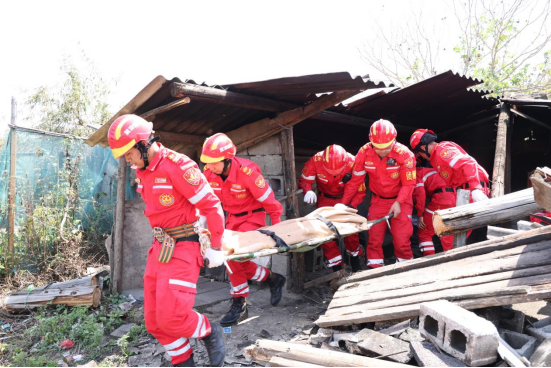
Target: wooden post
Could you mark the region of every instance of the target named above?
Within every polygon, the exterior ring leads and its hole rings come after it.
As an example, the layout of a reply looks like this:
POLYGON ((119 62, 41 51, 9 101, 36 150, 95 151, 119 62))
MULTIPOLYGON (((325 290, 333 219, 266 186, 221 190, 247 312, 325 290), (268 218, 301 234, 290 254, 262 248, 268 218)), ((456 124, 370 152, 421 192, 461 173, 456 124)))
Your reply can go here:
POLYGON ((14 244, 15 222, 15 210, 16 188, 16 168, 17 154, 16 156, 17 148, 17 132, 15 128, 16 120, 16 102, 14 97, 12 97, 11 121, 10 142, 10 170, 8 200, 8 253, 6 261, 9 269, 14 265, 14 244))
POLYGON ((505 194, 505 179, 507 170, 507 140, 508 132, 507 132, 509 125, 511 112, 507 103, 502 103, 499 116, 496 143, 496 147, 492 180, 492 188, 491 197, 494 198, 505 194))
MULTIPOLYGON (((467 190, 459 189, 457 191, 457 196, 456 207, 459 206, 469 204, 470 200, 470 196, 471 192, 467 190)), ((466 245, 467 236, 467 232, 461 232, 454 235, 453 248, 456 248, 461 247, 466 245)))
POLYGON ((113 280, 111 287, 113 291, 120 293, 121 292, 123 268, 123 253, 124 231, 125 205, 126 175, 127 165, 124 157, 119 159, 118 174, 117 179, 118 183, 117 190, 115 213, 114 242, 114 257, 112 274, 113 280))
MULTIPOLYGON (((286 208, 285 215, 287 220, 299 217, 299 211, 298 198, 295 194, 297 189, 294 151, 293 128, 291 127, 283 130, 280 134, 280 138, 282 157, 284 164, 284 185, 286 198, 285 203, 286 208)), ((290 287, 295 292, 301 292, 304 290, 305 270, 304 252, 292 252, 291 277, 290 287)))

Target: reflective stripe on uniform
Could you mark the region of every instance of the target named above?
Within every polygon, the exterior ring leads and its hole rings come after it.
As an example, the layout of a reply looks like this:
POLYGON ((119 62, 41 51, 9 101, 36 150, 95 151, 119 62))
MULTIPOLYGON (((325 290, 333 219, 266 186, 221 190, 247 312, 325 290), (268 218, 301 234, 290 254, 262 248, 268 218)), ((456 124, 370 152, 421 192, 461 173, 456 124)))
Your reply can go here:
POLYGON ((331 259, 327 260, 326 259, 326 263, 327 267, 332 267, 341 262, 342 262, 342 256, 340 255, 337 256, 331 259))
POLYGON ((382 259, 368 259, 367 265, 374 264, 384 265, 384 260, 382 259))
POLYGON ((169 344, 163 346, 167 351, 170 350, 174 349, 182 345, 189 340, 186 338, 181 337, 175 341, 169 344))
POLYGON ((437 173, 436 171, 432 171, 430 172, 425 175, 424 174, 423 180, 422 178, 423 184, 427 179, 427 178, 437 173))
POLYGON ((364 171, 353 171, 353 175, 358 176, 365 175, 366 173, 365 169, 364 171))
POLYGON ((263 267, 259 265, 257 265, 257 268, 255 274, 251 279, 251 280, 258 281, 263 281, 263 280, 266 275, 266 268, 263 267))
POLYGON ((425 208, 425 212, 427 212, 431 214, 434 214, 434 211, 428 210, 428 208, 425 208))
POLYGON ((204 337, 206 333, 206 329, 205 316, 196 312, 195 312, 198 316, 198 321, 197 326, 195 331, 191 337, 194 338, 199 338, 204 337))
POLYGON ((401 262, 407 261, 412 259, 406 259, 398 258, 397 256, 397 261, 398 263, 401 262))
POLYGON ((434 245, 432 241, 429 241, 425 242, 421 242, 419 245, 420 248, 424 248, 429 245, 433 245, 432 246, 434 245))
POLYGON ((248 283, 246 282, 242 284, 235 287, 232 286, 230 293, 232 295, 239 295, 244 294, 249 292, 249 290, 248 283))
POLYGON ((459 154, 453 158, 450 163, 449 166, 453 168, 455 164, 456 164, 459 159, 469 157, 466 155, 459 154))
POLYGON ((172 357, 181 355, 187 352, 190 348, 189 340, 181 349, 174 351, 176 350, 171 350, 167 351, 167 354, 172 357))
POLYGON ((306 180, 315 180, 316 176, 306 176, 303 174, 300 176, 306 180))
POLYGON ((263 194, 262 197, 255 199, 260 202, 264 202, 272 192, 272 188, 270 187, 269 186, 267 191, 266 189, 266 193, 263 194))
POLYGON ((210 193, 210 189, 209 191, 210 186, 206 185, 197 193, 197 194, 187 200, 192 204, 195 204, 199 202, 202 199, 209 193, 210 193))
POLYGON ((183 286, 191 288, 196 289, 196 284, 194 283, 184 281, 180 280, 173 279, 169 279, 169 284, 171 284, 183 286))
POLYGON ((173 186, 169 185, 155 185, 151 188, 156 189, 173 189, 173 186))
POLYGON ((416 187, 424 187, 424 184, 422 183, 418 183, 417 182, 416 187))

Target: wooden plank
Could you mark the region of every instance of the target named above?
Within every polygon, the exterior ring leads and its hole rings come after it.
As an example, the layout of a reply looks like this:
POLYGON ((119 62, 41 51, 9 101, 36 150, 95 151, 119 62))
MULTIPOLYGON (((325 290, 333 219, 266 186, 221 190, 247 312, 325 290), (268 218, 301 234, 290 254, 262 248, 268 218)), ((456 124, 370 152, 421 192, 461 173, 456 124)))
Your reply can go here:
MULTIPOLYGON (((293 127, 283 130, 280 134, 280 142, 282 155, 282 159, 284 164, 284 189, 286 198, 285 201, 285 215, 287 220, 299 217, 299 207, 298 198, 295 194, 297 190, 296 172, 295 163, 294 150, 293 127)), ((291 281, 288 285, 293 291, 299 293, 304 290, 304 281, 306 276, 304 252, 293 252, 291 257, 291 281)))
POLYGON ((123 259, 124 230, 125 208, 126 173, 127 165, 124 156, 118 160, 119 162, 117 180, 118 180, 115 213, 114 236, 114 257, 112 270, 113 282, 111 286, 112 290, 119 293, 122 292, 123 259))
POLYGON ((366 294, 360 291, 354 295, 350 295, 342 297, 334 297, 329 306, 330 309, 383 300, 392 299, 436 291, 461 287, 478 285, 501 280, 512 280, 519 278, 537 275, 551 272, 551 263, 546 263, 543 265, 520 269, 513 269, 509 271, 495 273, 479 276, 457 279, 438 280, 430 282, 426 284, 407 287, 402 289, 375 291, 366 294))
MULTIPOLYGON (((420 304, 409 305, 387 308, 380 310, 367 310, 357 313, 352 316, 327 317, 321 316, 315 323, 320 327, 345 326, 363 323, 415 317, 419 315, 420 304)), ((532 291, 527 294, 501 295, 451 302, 469 310, 488 307, 521 303, 543 300, 551 298, 551 285, 547 284, 536 287, 532 287, 532 291)))
POLYGON ((328 282, 334 279, 336 279, 341 278, 346 276, 346 272, 345 268, 340 270, 329 274, 308 282, 304 284, 304 288, 308 288, 328 282))
POLYGON ((487 237, 489 239, 494 239, 496 238, 519 233, 519 230, 505 228, 493 226, 488 226, 487 237))
MULTIPOLYGON (((15 223, 15 210, 16 188, 16 182, 17 140, 17 130, 11 127, 10 136, 10 175, 9 180, 8 223, 8 245, 7 260, 6 264, 8 269, 14 266, 14 245, 15 223)), ((12 103, 13 105, 13 98, 12 103)))
POLYGON ((156 131, 156 135, 160 136, 162 142, 177 142, 182 144, 186 146, 190 146, 194 147, 198 146, 202 147, 203 143, 207 136, 187 134, 171 132, 161 131, 156 131))
POLYGON ((339 367, 343 366, 352 367, 408 367, 399 363, 386 361, 342 352, 318 349, 311 346, 278 341, 264 340, 257 340, 255 345, 245 348, 245 356, 249 359, 259 362, 267 362, 274 356, 281 356, 290 357, 294 360, 312 363, 330 367, 339 367))
POLYGON ((551 212, 551 184, 545 181, 543 176, 538 173, 534 173, 530 179, 534 189, 534 194, 535 200, 538 205, 542 207, 546 210, 551 212))
MULTIPOLYGON (((396 298, 387 298, 373 302, 359 303, 353 305, 336 308, 332 307, 325 313, 326 316, 349 315, 361 310, 382 309, 395 306, 404 305, 415 304, 442 299, 451 300, 457 300, 470 299, 483 296, 489 296, 484 293, 492 293, 499 291, 505 293, 500 295, 516 293, 517 289, 531 286, 551 283, 551 273, 548 273, 540 275, 530 276, 522 278, 508 279, 485 283, 477 285, 470 285, 448 289, 433 291, 396 298)), ((551 272, 551 267, 547 267, 547 272, 551 272)), ((387 295, 393 295, 390 291, 387 295)))
POLYGON ((182 106, 189 103, 192 100, 188 97, 185 97, 178 100, 157 108, 151 110, 147 112, 140 115, 140 117, 145 118, 143 119, 149 120, 155 117, 158 115, 171 110, 177 107, 182 106))
POLYGON ((427 267, 452 261, 486 254, 494 251, 514 248, 521 245, 539 242, 547 240, 551 240, 551 226, 525 232, 469 245, 442 253, 398 263, 373 270, 369 270, 355 273, 348 277, 348 283, 359 282, 399 273, 427 267))
POLYGON ((488 200, 443 210, 436 210, 433 216, 433 223, 436 234, 439 236, 449 235, 464 231, 504 222, 517 220, 539 211, 542 209, 534 200, 534 188, 529 188, 520 191, 494 198, 488 200))
POLYGON ((549 130, 551 130, 551 125, 547 124, 546 124, 519 111, 515 109, 511 109, 511 112, 528 120, 540 126, 549 130))
POLYGON ((57 296, 52 299, 46 299, 42 301, 35 300, 31 302, 23 300, 21 303, 6 303, 5 306, 7 310, 24 310, 42 307, 47 304, 51 304, 55 305, 62 304, 70 306, 85 306, 87 305, 97 307, 101 301, 101 289, 96 285, 89 293, 80 295, 63 295, 57 296))
POLYGON ((509 127, 511 119, 510 117, 511 113, 507 103, 502 103, 501 105, 497 128, 497 134, 494 161, 492 180, 491 197, 493 198, 501 196, 505 194, 505 175, 507 170, 506 166, 507 148, 507 137, 508 135, 507 131, 509 127))
MULTIPOLYGON (((269 361, 269 365, 267 366, 274 367, 324 367, 323 365, 319 365, 300 361, 294 360, 279 356, 273 356, 269 361)), ((283 354, 284 357, 287 354, 283 354)))
POLYGON ((239 151, 254 145, 269 137, 295 125, 304 120, 353 96, 361 91, 345 91, 343 92, 335 92, 331 94, 323 96, 310 104, 303 107, 300 107, 280 113, 274 118, 266 118, 246 125, 226 133, 234 143, 239 151))
MULTIPOLYGON (((456 207, 469 204, 471 192, 467 190, 461 189, 457 189, 456 198, 456 207)), ((455 235, 453 239, 453 248, 456 248, 465 246, 467 241, 467 233, 465 230, 464 232, 460 232, 455 235)))
POLYGON ((460 126, 443 132, 439 132, 438 135, 439 137, 443 137, 453 133, 458 133, 456 132, 460 131, 471 128, 471 127, 476 126, 482 123, 490 121, 494 121, 499 115, 493 115, 488 117, 477 120, 469 123, 463 124, 460 126))
POLYGON ((533 99, 520 99, 506 98, 502 98, 499 100, 504 101, 509 103, 512 105, 522 106, 523 105, 534 105, 547 106, 551 106, 551 100, 533 99))

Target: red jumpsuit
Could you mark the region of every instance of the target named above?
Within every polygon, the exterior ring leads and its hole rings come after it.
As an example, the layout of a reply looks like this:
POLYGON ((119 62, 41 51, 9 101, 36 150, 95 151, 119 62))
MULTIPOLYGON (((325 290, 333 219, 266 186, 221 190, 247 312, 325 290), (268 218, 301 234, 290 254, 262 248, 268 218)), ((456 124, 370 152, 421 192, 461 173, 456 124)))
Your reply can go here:
MULTIPOLYGON (((253 161, 235 157, 232 161, 228 177, 224 180, 209 169, 205 169, 205 175, 215 193, 219 197, 224 209, 228 214, 226 221, 226 229, 243 232, 256 230, 266 225, 265 210, 270 217, 273 225, 279 223, 282 212, 282 204, 275 199, 275 195, 268 183, 260 173, 260 168, 253 161)), ((247 279, 261 282, 266 280, 270 273, 269 269, 250 261, 241 262, 233 261, 227 261, 232 272, 229 276, 231 287, 230 294, 235 297, 246 297, 250 294, 247 279)))
POLYGON ((489 180, 487 172, 478 164, 476 160, 466 153, 464 149, 455 143, 444 141, 436 144, 430 157, 430 163, 444 180, 447 187, 455 188, 459 187, 470 190, 471 192, 475 189, 480 189, 488 196, 490 195, 489 180))
MULTIPOLYGON (((207 317, 193 310, 196 291, 196 285, 203 262, 199 242, 191 241, 177 242, 172 258, 168 263, 159 263, 158 258, 161 245, 155 238, 149 251, 144 278, 144 315, 147 330, 164 346, 174 365, 187 360, 193 353, 188 338, 201 338, 210 334, 211 328, 207 317)), ((194 161, 186 156, 165 148, 157 142, 160 149, 146 169, 136 171, 138 185, 137 190, 141 194, 146 206, 144 213, 148 218, 152 227, 168 228, 195 222, 198 216, 197 211, 206 217, 211 233, 213 245, 221 245, 222 241, 224 216, 219 200, 194 161)))
MULTIPOLYGON (((399 216, 390 220, 395 254, 398 262, 411 259, 413 256, 409 241, 413 231, 411 215, 413 209, 412 194, 416 183, 415 158, 412 152, 405 146, 396 142, 388 155, 382 159, 377 155, 370 142, 363 146, 356 155, 352 178, 346 187, 342 203, 349 204, 364 181, 365 176, 369 174, 369 187, 373 194, 367 219, 369 221, 379 219, 387 215, 391 207, 397 200, 401 205, 401 212, 399 216)), ((387 226, 386 221, 371 227, 369 231, 369 238, 366 251, 368 266, 372 268, 384 266, 384 259, 382 246, 387 226)))
MULTIPOLYGON (((305 165, 299 182, 299 186, 305 193, 311 190, 314 182, 316 182, 319 193, 317 201, 317 207, 333 206, 338 203, 342 203, 342 199, 346 185, 342 180, 345 175, 352 172, 354 161, 354 156, 348 153, 347 163, 342 173, 336 176, 329 174, 323 166, 323 150, 312 157, 305 165)), ((321 245, 326 261, 326 266, 331 267, 343 264, 341 253, 335 240, 321 245)), ((358 234, 354 234, 344 238, 347 254, 353 257, 362 255, 363 253, 359 240, 358 234)), ((366 192, 365 184, 362 183, 353 197, 350 204, 356 208, 364 199, 366 192)))
MULTIPOLYGON (((435 254, 435 250, 432 238, 435 233, 432 219, 434 211, 444 209, 455 207, 456 201, 455 189, 447 187, 445 182, 437 173, 433 168, 417 168, 417 183, 413 195, 418 217, 423 219, 426 226, 424 229, 418 229, 419 247, 425 257, 427 255, 435 254), (425 208, 427 196, 431 202, 425 208)), ((453 235, 449 235, 440 238, 444 250, 450 250, 453 246, 453 235)))
MULTIPOLYGON (((544 225, 551 225, 551 222, 547 220, 542 219, 532 216, 530 216, 530 221, 544 225)), ((551 218, 551 212, 545 211, 541 211, 543 212, 536 213, 533 215, 545 216, 543 217, 551 218)))

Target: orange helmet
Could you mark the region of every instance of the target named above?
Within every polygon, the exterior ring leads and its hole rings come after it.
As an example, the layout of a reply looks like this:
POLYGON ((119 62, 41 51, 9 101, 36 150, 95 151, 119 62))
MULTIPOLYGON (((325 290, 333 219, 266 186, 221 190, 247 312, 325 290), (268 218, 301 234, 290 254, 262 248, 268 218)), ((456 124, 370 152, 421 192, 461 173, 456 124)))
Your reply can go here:
POLYGON ((374 147, 379 149, 383 149, 387 148, 392 145, 395 141, 397 136, 397 132, 393 124, 387 120, 381 119, 372 124, 369 135, 369 139, 374 147))
POLYGON ((342 147, 334 144, 329 146, 324 150, 322 162, 323 166, 328 173, 335 176, 341 173, 347 163, 347 154, 346 150, 342 147))
POLYGON ((410 139, 410 146, 414 152, 420 152, 420 146, 425 145, 436 140, 437 138, 436 134, 432 130, 424 129, 415 130, 410 139))
POLYGON ((143 141, 148 141, 152 133, 153 124, 136 115, 130 114, 119 116, 111 125, 108 132, 108 137, 109 145, 116 160, 117 159, 127 153, 131 149, 135 147, 138 142, 143 141))
POLYGON ((207 138, 204 143, 200 160, 204 163, 213 163, 222 161, 226 159, 232 159, 236 154, 236 147, 233 143, 229 137, 222 133, 219 133, 207 138))

